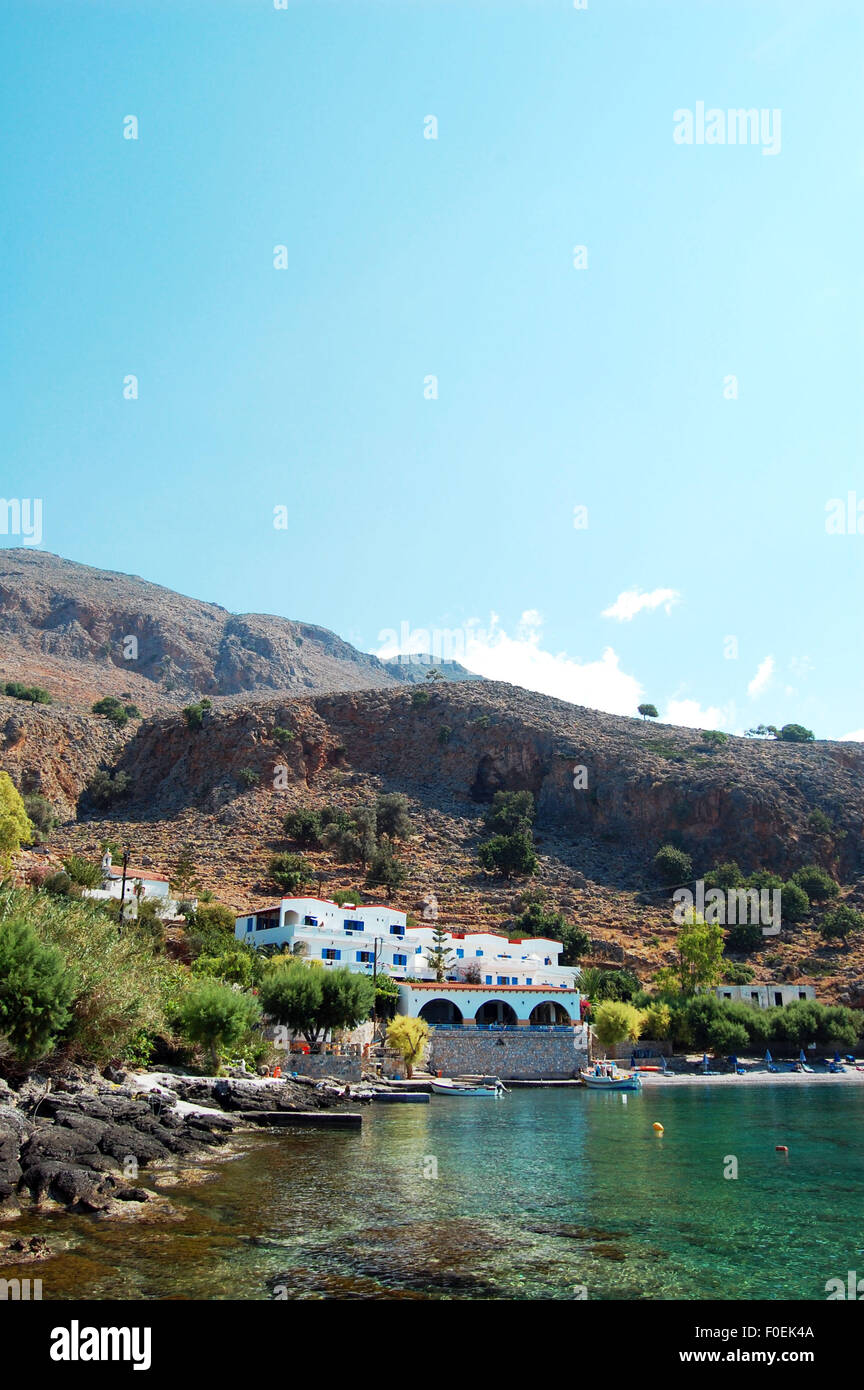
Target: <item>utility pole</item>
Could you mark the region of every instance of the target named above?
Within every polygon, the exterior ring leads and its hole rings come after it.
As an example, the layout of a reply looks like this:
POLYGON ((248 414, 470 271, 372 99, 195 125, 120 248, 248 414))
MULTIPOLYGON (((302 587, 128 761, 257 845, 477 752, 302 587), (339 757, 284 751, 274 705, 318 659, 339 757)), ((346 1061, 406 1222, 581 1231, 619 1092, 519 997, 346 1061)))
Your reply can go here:
POLYGON ((377 1032, 377 970, 379 943, 382 939, 376 936, 373 940, 373 1008, 372 1012, 373 1030, 373 1039, 377 1032))
POLYGON ((125 895, 127 876, 127 871, 130 849, 130 845, 124 845, 122 868, 122 876, 120 906, 120 922, 121 930, 123 924, 125 909, 125 895))

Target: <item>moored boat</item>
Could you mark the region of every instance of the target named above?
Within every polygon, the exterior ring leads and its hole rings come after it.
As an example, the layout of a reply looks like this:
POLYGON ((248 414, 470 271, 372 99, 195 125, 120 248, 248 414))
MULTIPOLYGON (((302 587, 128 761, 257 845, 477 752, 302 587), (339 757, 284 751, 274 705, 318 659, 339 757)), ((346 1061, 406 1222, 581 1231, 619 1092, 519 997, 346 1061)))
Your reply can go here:
POLYGON ((448 1078, 440 1078, 431 1082, 432 1091, 436 1094, 475 1097, 497 1097, 506 1093, 506 1088, 501 1081, 496 1078, 495 1083, 483 1084, 460 1083, 448 1078))
POLYGON ((638 1073, 630 1074, 622 1072, 609 1063, 603 1064, 597 1063, 592 1070, 580 1070, 580 1076, 585 1085, 591 1089, 610 1091, 636 1091, 641 1089, 641 1080, 638 1073))

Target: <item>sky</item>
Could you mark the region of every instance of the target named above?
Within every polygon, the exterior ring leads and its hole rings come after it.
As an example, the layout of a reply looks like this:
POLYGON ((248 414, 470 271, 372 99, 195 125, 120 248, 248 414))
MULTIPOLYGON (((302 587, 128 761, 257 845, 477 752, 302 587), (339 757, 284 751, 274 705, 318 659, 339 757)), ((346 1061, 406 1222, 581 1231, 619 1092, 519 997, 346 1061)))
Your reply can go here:
POLYGON ((758 724, 803 723, 822 738, 863 737, 862 176, 864 9, 859 0, 410 0, 4 0, 0 28, 5 73, 0 96, 0 398, 3 499, 31 502, 31 528, 0 507, 0 545, 32 545, 96 567, 128 572, 238 612, 268 612, 327 626, 366 651, 426 650, 498 679, 624 715, 648 700, 667 722, 739 732, 758 724))

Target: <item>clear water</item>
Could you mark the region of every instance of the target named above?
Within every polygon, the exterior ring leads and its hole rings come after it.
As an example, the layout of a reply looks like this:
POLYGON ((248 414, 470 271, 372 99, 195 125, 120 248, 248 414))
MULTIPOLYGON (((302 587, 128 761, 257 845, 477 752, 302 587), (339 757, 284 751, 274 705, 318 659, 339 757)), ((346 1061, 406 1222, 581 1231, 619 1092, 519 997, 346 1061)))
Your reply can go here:
POLYGON ((46 1234, 58 1254, 38 1266, 1 1272, 42 1277, 44 1298, 264 1299, 268 1298, 573 1299, 582 1285, 590 1299, 825 1299, 825 1281, 864 1266, 864 1087, 818 1078, 795 1086, 645 1088, 641 1093, 609 1095, 580 1091, 515 1091, 499 1101, 433 1098, 430 1104, 366 1108, 362 1132, 301 1131, 249 1136, 243 1156, 217 1163, 206 1182, 168 1194, 185 1219, 169 1225, 103 1222, 83 1218, 29 1217, 2 1231, 46 1234), (738 1179, 725 1178, 731 1156, 738 1160, 738 1179), (654 1120, 665 1126, 662 1138, 651 1130, 654 1120))

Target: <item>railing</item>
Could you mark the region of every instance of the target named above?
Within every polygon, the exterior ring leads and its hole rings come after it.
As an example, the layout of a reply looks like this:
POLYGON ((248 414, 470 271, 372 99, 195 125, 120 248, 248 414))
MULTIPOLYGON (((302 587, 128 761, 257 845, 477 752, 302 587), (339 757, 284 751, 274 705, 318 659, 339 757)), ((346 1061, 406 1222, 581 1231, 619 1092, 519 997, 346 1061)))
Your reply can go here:
POLYGON ((436 1030, 446 1030, 464 1032, 471 1031, 532 1033, 537 1032, 571 1034, 577 1031, 578 1025, 518 1024, 436 1023, 429 1020, 429 1027, 436 1030))

